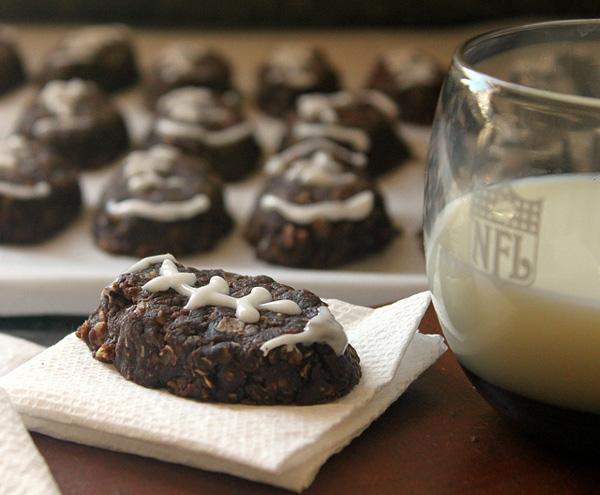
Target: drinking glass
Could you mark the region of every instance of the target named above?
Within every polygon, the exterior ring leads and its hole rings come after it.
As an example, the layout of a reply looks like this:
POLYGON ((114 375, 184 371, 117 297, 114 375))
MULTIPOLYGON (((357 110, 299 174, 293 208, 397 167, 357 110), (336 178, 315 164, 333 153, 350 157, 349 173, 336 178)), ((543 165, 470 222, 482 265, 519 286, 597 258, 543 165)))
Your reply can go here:
POLYGON ((510 422, 547 441, 581 451, 598 451, 600 447, 600 20, 578 20, 531 24, 478 35, 456 49, 440 98, 429 149, 425 194, 424 235, 427 272, 436 312, 450 348, 479 393, 510 422))

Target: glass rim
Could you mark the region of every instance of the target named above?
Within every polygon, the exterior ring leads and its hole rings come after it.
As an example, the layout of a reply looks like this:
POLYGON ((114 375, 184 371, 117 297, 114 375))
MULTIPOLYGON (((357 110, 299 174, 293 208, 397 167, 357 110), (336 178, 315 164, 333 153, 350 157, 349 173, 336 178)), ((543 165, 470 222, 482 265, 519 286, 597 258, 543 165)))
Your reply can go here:
POLYGON ((473 64, 486 59, 486 57, 482 57, 475 62, 468 62, 469 53, 487 43, 492 43, 528 32, 537 32, 562 29, 589 26, 598 32, 598 39, 600 43, 600 17, 591 19, 575 19, 535 22, 496 29, 478 34, 460 43, 455 50, 452 59, 452 64, 468 74, 476 75, 503 89, 526 96, 545 99, 578 106, 600 107, 600 97, 585 96, 532 87, 509 81, 497 76, 490 74, 483 70, 476 68, 473 64))

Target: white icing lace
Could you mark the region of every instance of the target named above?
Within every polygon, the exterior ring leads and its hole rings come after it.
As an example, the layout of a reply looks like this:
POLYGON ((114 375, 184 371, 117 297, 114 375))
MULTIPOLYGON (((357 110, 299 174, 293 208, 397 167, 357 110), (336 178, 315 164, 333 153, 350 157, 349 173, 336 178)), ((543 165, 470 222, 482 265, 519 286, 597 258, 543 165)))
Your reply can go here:
MULTIPOLYGON (((153 187, 168 189, 180 189, 187 183, 183 177, 160 175, 169 173, 174 160, 181 154, 176 148, 162 145, 157 145, 148 150, 131 152, 128 157, 124 160, 123 173, 127 180, 127 189, 132 192, 144 191, 153 187)), ((211 205, 210 198, 205 194, 198 194, 186 200, 158 202, 132 198, 119 201, 109 200, 106 204, 106 211, 114 217, 132 216, 163 222, 170 222, 183 219, 188 219, 207 211, 211 205)))
MULTIPOLYGON (((19 161, 30 156, 31 151, 26 139, 18 135, 12 135, 0 142, 0 168, 10 169, 18 166, 19 161)), ((22 200, 29 200, 47 197, 51 192, 51 187, 48 182, 42 181, 31 185, 21 184, 5 181, 0 181, 0 195, 2 195, 22 200)))
POLYGON ((365 219, 373 209, 375 199, 373 192, 369 190, 365 190, 345 200, 333 200, 307 204, 301 204, 293 203, 282 198, 271 194, 266 194, 261 197, 259 204, 262 209, 269 210, 275 210, 286 219, 296 224, 305 225, 311 223, 317 219, 323 219, 329 221, 357 221, 365 219))
MULTIPOLYGON (((226 280, 219 276, 213 276, 206 286, 193 287, 197 281, 195 273, 179 272, 171 253, 147 257, 139 261, 129 268, 125 273, 131 273, 147 269, 153 264, 161 262, 160 275, 147 282, 142 288, 151 292, 165 291, 172 289, 181 294, 189 296, 185 308, 190 310, 209 305, 227 307, 236 310, 236 318, 245 323, 256 323, 260 318, 260 310, 266 310, 291 315, 301 314, 301 308, 293 301, 285 299, 273 301, 270 293, 265 287, 254 287, 248 295, 237 298, 229 295, 229 286, 226 280)), ((281 335, 265 342, 260 348, 264 355, 281 346, 290 348, 299 343, 309 345, 316 342, 327 344, 339 355, 343 354, 348 344, 348 340, 345 331, 326 306, 320 306, 317 316, 309 320, 302 332, 281 335)))
POLYGON ((367 167, 367 158, 363 153, 353 152, 346 147, 338 144, 334 141, 324 138, 316 137, 302 140, 295 144, 288 147, 281 152, 271 157, 265 162, 264 171, 269 175, 277 175, 283 173, 288 166, 294 161, 320 151, 328 152, 334 157, 339 160, 358 169, 367 167))
POLYGON ((146 283, 143 288, 152 292, 165 291, 172 288, 177 292, 189 296, 185 308, 191 310, 208 305, 228 307, 236 310, 236 317, 245 323, 256 323, 260 318, 259 310, 268 310, 291 315, 300 314, 301 310, 297 304, 290 300, 279 300, 273 301, 270 293, 265 287, 254 287, 249 294, 240 298, 236 298, 229 295, 229 286, 224 278, 217 276, 213 276, 207 285, 200 287, 192 287, 196 282, 196 276, 192 273, 180 273, 173 261, 165 258, 160 269, 160 275, 146 283))
POLYGON ((311 157, 295 160, 283 175, 284 179, 289 182, 297 182, 309 185, 330 187, 339 184, 346 184, 352 182, 357 178, 356 174, 349 172, 345 172, 343 165, 334 158, 331 153, 324 151, 317 151, 311 157))
POLYGON ((376 90, 372 90, 367 89, 358 92, 342 91, 327 94, 321 93, 311 93, 302 95, 297 98, 297 110, 302 119, 310 120, 315 119, 323 123, 336 123, 339 119, 338 109, 361 103, 365 103, 376 108, 390 120, 396 120, 398 117, 398 108, 394 101, 386 95, 376 90))
POLYGON ((197 65, 205 55, 206 56, 209 52, 208 46, 201 44, 191 44, 189 45, 171 45, 164 49, 159 55, 158 66, 162 76, 167 80, 174 80, 181 75, 190 74, 195 70, 197 65))
POLYGON ((272 350, 281 346, 286 346, 289 350, 295 345, 301 343, 307 345, 315 342, 328 344, 338 355, 343 354, 348 344, 348 340, 345 332, 342 326, 334 317, 330 310, 325 306, 321 306, 318 310, 318 314, 308 321, 303 331, 299 333, 288 334, 284 334, 274 338, 264 343, 260 348, 266 356, 272 350))
POLYGON ((48 111, 57 116, 65 117, 74 116, 77 104, 90 92, 91 88, 90 83, 86 82, 81 79, 76 78, 68 81, 57 80, 48 82, 39 93, 38 98, 41 103, 48 111))
POLYGON ((17 134, 13 134, 6 138, 7 139, 0 140, 0 168, 11 168, 15 167, 19 160, 25 158, 30 155, 30 149, 25 138, 17 134))
POLYGON ((51 193, 51 186, 46 182, 39 182, 30 186, 0 181, 0 194, 18 199, 27 200, 46 197, 51 193))
POLYGON ((158 110, 172 119, 184 122, 196 124, 203 123, 223 123, 228 119, 230 112, 215 96, 213 92, 207 88, 191 86, 178 88, 171 91, 159 98, 157 105, 158 110))
POLYGON ((219 130, 209 130, 202 126, 179 121, 161 118, 155 124, 154 129, 157 134, 163 137, 182 137, 196 140, 201 142, 210 147, 223 147, 247 138, 252 135, 254 131, 251 121, 244 121, 219 130))
POLYGON ((181 201, 167 201, 155 202, 132 198, 118 202, 110 200, 105 205, 106 210, 110 215, 115 217, 134 216, 140 218, 144 218, 160 222, 169 222, 191 218, 207 211, 210 206, 210 199, 205 194, 198 194, 187 200, 181 201))
POLYGON ((439 68, 435 59, 427 54, 414 49, 407 49, 403 48, 386 52, 383 57, 384 62, 395 77, 398 87, 405 89, 421 84, 429 84, 437 80, 439 72, 439 68))
POLYGON ((270 78, 274 83, 284 83, 298 89, 304 89, 313 86, 317 80, 317 73, 310 69, 316 59, 314 51, 306 46, 294 47, 289 45, 280 48, 272 54, 270 62, 274 70, 268 73, 270 78))

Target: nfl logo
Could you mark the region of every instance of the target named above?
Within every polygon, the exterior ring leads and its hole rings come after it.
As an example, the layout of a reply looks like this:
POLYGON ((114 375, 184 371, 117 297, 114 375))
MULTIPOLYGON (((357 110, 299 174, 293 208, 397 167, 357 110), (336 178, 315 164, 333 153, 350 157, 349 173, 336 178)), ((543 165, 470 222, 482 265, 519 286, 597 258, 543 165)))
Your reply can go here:
POLYGON ((539 232, 542 209, 542 201, 528 201, 518 196, 509 185, 503 184, 496 187, 484 189, 475 195, 472 207, 470 236, 471 248, 471 259, 473 266, 492 277, 507 282, 525 286, 531 285, 535 279, 539 232))

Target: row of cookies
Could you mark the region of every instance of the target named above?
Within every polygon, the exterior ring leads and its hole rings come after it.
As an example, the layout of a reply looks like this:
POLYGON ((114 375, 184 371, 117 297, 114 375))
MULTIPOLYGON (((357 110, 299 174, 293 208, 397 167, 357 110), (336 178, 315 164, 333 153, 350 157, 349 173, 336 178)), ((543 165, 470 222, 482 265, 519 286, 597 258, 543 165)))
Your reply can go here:
MULTIPOLYGON (((219 93, 236 90, 232 62, 220 51, 204 44, 182 43, 168 46, 156 54, 148 73, 142 74, 135 49, 133 32, 123 25, 97 25, 73 30, 63 37, 58 45, 45 54, 40 68, 32 78, 40 85, 56 79, 66 80, 76 78, 96 81, 107 93, 131 86, 141 80, 147 104, 152 108, 161 96, 174 89, 186 86, 208 87, 219 93)), ((344 90, 340 71, 322 50, 314 47, 285 45, 270 53, 257 70, 256 106, 267 115, 282 118, 293 108, 297 96, 307 93, 329 93, 344 90)), ((402 120, 420 124, 431 124, 444 73, 442 66, 429 53, 406 47, 387 50, 376 59, 363 87, 382 91, 397 102, 402 120)), ((0 91, 14 87, 25 80, 25 73, 14 37, 5 29, 0 34, 0 64, 5 72, 0 78, 0 91)))
MULTIPOLYGON (((224 181, 240 181, 256 170, 264 154, 254 121, 247 117, 235 92, 220 94, 204 87, 187 86, 172 90, 159 98, 151 118, 149 129, 140 146, 147 147, 157 144, 173 145, 188 153, 204 157, 224 181)), ((122 114, 110 98, 96 83, 77 78, 69 80, 52 80, 42 87, 31 103, 27 105, 15 128, 15 132, 40 141, 61 155, 77 169, 86 170, 106 165, 128 150, 133 144, 122 114)), ((398 129, 398 110, 394 102, 377 90, 364 90, 359 92, 342 91, 334 93, 309 93, 297 97, 294 111, 289 113, 284 126, 285 132, 279 145, 280 150, 304 139, 318 137, 331 139, 351 149, 369 155, 369 175, 376 176, 393 169, 411 154, 398 129)))
MULTIPOLYGON (((399 232, 387 214, 384 199, 376 184, 365 172, 367 157, 328 140, 312 139, 298 143, 268 160, 269 174, 253 205, 247 205, 252 212, 244 228, 243 236, 254 249, 256 257, 272 264, 308 268, 327 268, 342 265, 383 250, 399 232)), ((94 223, 94 237, 98 246, 108 252, 142 257, 163 252, 170 252, 179 255, 201 252, 213 248, 222 237, 230 233, 233 223, 224 203, 222 183, 200 159, 169 146, 157 145, 151 148, 130 153, 105 189, 94 223)))
MULTIPOLYGON (((122 116, 103 91, 113 88, 91 74, 101 72, 106 76, 108 69, 99 63, 106 57, 125 62, 130 72, 135 65, 133 48, 123 26, 100 26, 79 30, 66 37, 56 55, 46 57, 64 69, 61 73, 45 70, 45 84, 18 124, 16 131, 30 138, 42 140, 78 168, 85 170, 109 163, 130 147, 131 142, 122 116), (83 60, 97 62, 96 71, 82 69, 83 60), (94 45, 98 52, 94 58, 85 50, 92 51, 94 45), (96 86, 88 82, 94 78, 96 86)), ((159 143, 172 144, 194 154, 199 154, 216 166, 215 171, 226 181, 242 180, 255 170, 263 154, 254 123, 245 116, 240 96, 229 84, 224 84, 224 73, 231 74, 226 60, 212 52, 208 58, 193 58, 206 52, 179 47, 179 56, 173 54, 178 50, 169 49, 171 65, 157 61, 155 73, 171 84, 153 92, 151 132, 144 138, 143 147, 159 143), (202 73, 205 77, 185 78, 192 73, 202 73)), ((377 141, 387 142, 391 139, 378 127, 380 116, 369 116, 368 106, 385 111, 387 119, 400 120, 402 115, 392 101, 376 90, 365 90, 358 96, 347 91, 331 93, 314 93, 309 91, 325 89, 314 84, 285 105, 294 105, 285 113, 289 131, 282 147, 301 135, 329 132, 329 136, 352 146, 357 151, 390 155, 396 164, 408 155, 408 149, 380 147, 377 141), (342 127, 359 127, 370 135, 365 138, 364 132, 348 131, 342 127), (369 100, 366 105, 357 100, 369 100), (335 116, 330 110, 336 106, 335 116)), ((282 55, 275 59, 298 77, 298 71, 290 68, 302 58, 290 49, 288 53, 291 63, 282 55)), ((315 50, 310 52, 316 61, 325 61, 324 57, 315 50)), ((369 162, 374 164, 386 162, 380 156, 369 162)), ((120 80, 134 80, 133 75, 120 80)), ((307 65, 314 71, 315 62, 307 65)), ((381 171, 393 168, 387 164, 381 171)), ((273 87, 269 94, 278 94, 273 87)), ((281 76, 266 78, 274 81, 281 76)))
MULTIPOLYGON (((238 148, 217 146, 217 159, 208 165, 199 156, 211 157, 186 144, 197 140, 172 141, 152 131, 147 145, 175 145, 184 153, 174 154, 173 150, 158 146, 147 152, 135 150, 123 160, 122 171, 107 187, 107 198, 96 223, 95 237, 99 246, 109 252, 139 256, 165 251, 183 254, 210 249, 232 226, 223 206, 221 184, 212 174, 215 164, 229 163, 222 149, 229 149, 233 158, 249 157, 238 148), (198 209, 198 202, 190 211, 188 201, 196 201, 201 193, 206 204, 198 209), (163 213, 167 209, 179 211, 188 208, 186 213, 163 213), (140 201, 153 202, 140 208, 140 201), (175 161, 189 164, 173 166, 175 161)), ((281 163, 306 160, 306 153, 315 154, 315 159, 331 169, 331 149, 355 168, 367 179, 390 169, 408 156, 407 147, 395 130, 394 104, 374 92, 341 93, 330 95, 317 94, 300 96, 297 116, 283 140, 281 153, 271 158, 267 164, 270 175, 277 175, 274 170, 286 168, 281 163)), ((20 130, 43 128, 44 132, 23 132, 24 136, 36 139, 62 157, 65 164, 71 163, 68 154, 80 149, 88 153, 94 149, 105 150, 106 144, 102 138, 114 141, 106 132, 99 132, 96 146, 76 146, 78 132, 91 132, 81 119, 87 119, 97 131, 108 118, 94 118, 94 112, 115 117, 120 115, 95 83, 75 79, 68 81, 51 81, 42 88, 30 109, 25 112, 20 130), (85 116, 79 111, 91 108, 95 111, 85 116)), ((334 249, 309 242, 300 247, 299 256, 284 251, 276 256, 263 254, 270 235, 268 226, 258 243, 256 231, 246 237, 255 246, 259 257, 278 264, 321 267, 338 265, 382 248, 391 237, 389 225, 382 229, 377 227, 365 230, 361 235, 352 234, 349 238, 364 239, 369 248, 334 249), (311 250, 324 252, 328 257, 310 255, 311 250)), ((165 105, 166 109, 175 111, 171 118, 176 118, 180 112, 202 115, 223 114, 223 107, 216 104, 223 98, 203 88, 190 87, 177 89, 165 96, 166 101, 174 100, 175 104, 165 105)), ((0 173, 12 188, 30 183, 32 177, 16 177, 20 168, 14 164, 30 154, 28 141, 13 135, 7 142, 5 154, 13 162, 0 173)), ((4 217, 13 218, 12 227, 3 228, 3 242, 30 242, 41 240, 65 224, 55 224, 41 227, 41 236, 12 237, 11 231, 19 230, 17 219, 24 221, 18 206, 22 201, 8 201, 13 193, 5 191, 4 217), (12 203, 14 216, 10 213, 12 203)), ((43 206, 49 208, 60 200, 56 198, 43 206)), ((383 209, 382 201, 370 202, 379 206, 380 214, 383 209)), ((264 202, 259 201, 257 209, 264 210, 264 202)), ((124 136, 121 152, 128 141, 124 136)), ((200 127, 195 133, 206 134, 200 127)))
MULTIPOLYGON (((205 87, 188 86, 175 89, 160 97, 153 113, 149 132, 143 140, 142 147, 148 147, 157 144, 175 145, 188 153, 204 157, 213 166, 216 173, 227 182, 241 180, 256 170, 263 154, 255 123, 246 117, 236 93, 217 93, 205 87)), ((14 131, 41 142, 63 157, 74 167, 81 170, 87 170, 108 164, 132 147, 130 133, 118 108, 100 86, 93 82, 77 78, 69 80, 52 80, 42 87, 31 103, 27 105, 14 131)), ((370 175, 377 175, 392 169, 408 157, 410 152, 398 131, 398 111, 393 101, 374 89, 358 92, 343 91, 327 94, 322 93, 306 94, 297 98, 295 112, 289 112, 285 127, 287 131, 280 144, 281 149, 306 138, 319 137, 332 139, 354 150, 368 155, 370 175)))
MULTIPOLYGON (((262 151, 251 123, 244 116, 235 92, 218 93, 204 87, 188 86, 173 90, 158 98, 151 128, 144 145, 147 150, 132 152, 124 159, 120 170, 107 188, 107 195, 96 221, 95 237, 99 246, 110 252, 143 256, 154 252, 171 251, 178 253, 197 252, 212 248, 218 239, 231 229, 231 221, 223 206, 221 185, 213 172, 225 180, 240 180, 256 169, 262 151), (186 209, 186 220, 197 221, 185 227, 170 225, 164 218, 178 216, 171 211, 186 209), (213 220, 199 224, 207 210, 213 220), (175 153, 162 145, 175 146, 184 153, 175 153), (140 208, 140 200, 155 203, 140 208), (161 210, 159 218, 148 209, 161 210), (148 222, 161 225, 148 228, 148 222), (193 205, 177 203, 189 200, 193 205)), ((27 163, 35 164, 42 152, 36 151, 40 142, 47 148, 43 153, 60 155, 47 162, 71 164, 80 169, 93 168, 106 163, 128 149, 130 142, 122 116, 98 84, 78 78, 69 80, 52 80, 44 85, 16 128, 23 137, 12 136, 4 146, 5 166, 0 168, 0 185, 4 184, 2 242, 34 242, 44 239, 64 226, 80 207, 80 198, 69 206, 72 215, 59 215, 61 221, 38 227, 38 234, 25 235, 18 224, 25 222, 16 187, 35 187, 45 181, 32 179, 18 164, 25 157, 34 157, 27 163)), ((357 189, 370 187, 369 179, 393 168, 408 157, 408 148, 397 131, 398 112, 392 100, 377 92, 368 90, 356 93, 346 92, 306 94, 296 98, 296 109, 287 116, 287 131, 280 145, 280 153, 267 162, 272 176, 275 163, 313 162, 330 174, 343 176, 347 186, 349 173, 331 174, 332 170, 349 157, 348 163, 363 170, 356 178, 367 181, 357 189)), ((349 248, 340 249, 312 240, 300 245, 297 255, 280 248, 292 238, 307 240, 306 228, 259 226, 260 210, 265 210, 265 201, 259 200, 246 239, 257 248, 257 256, 273 263, 295 266, 325 267, 338 265, 382 249, 393 235, 381 198, 376 194, 367 202, 378 207, 379 224, 351 233, 349 238, 364 239, 364 248, 343 241, 349 248), (311 250, 325 256, 309 256, 311 250)), ((317 194, 317 202, 331 194, 331 201, 346 200, 352 186, 317 194)), ((313 194, 306 191, 295 198, 293 192, 282 200, 301 203, 313 194)), ((52 205, 61 202, 60 197, 47 197, 45 207, 60 211, 52 205)), ((72 183, 75 175, 65 170, 72 183)), ((285 178, 282 183, 296 183, 285 178)), ((326 237, 327 243, 336 237, 326 237)))
POLYGON ((263 153, 253 122, 246 118, 236 93, 221 95, 200 87, 186 87, 173 90, 161 98, 151 116, 151 124, 141 143, 135 143, 124 114, 110 96, 95 82, 78 78, 67 80, 52 80, 45 84, 24 108, 12 131, 40 142, 64 158, 69 165, 78 170, 90 170, 108 165, 135 146, 147 147, 161 143, 174 145, 189 153, 205 157, 224 180, 231 181, 241 180, 257 169, 263 153))
MULTIPOLYGON (((300 142, 267 161, 269 175, 254 204, 247 207, 253 211, 245 228, 244 237, 254 248, 257 257, 270 263, 288 266, 322 268, 338 266, 384 249, 398 232, 386 212, 383 196, 365 172, 367 157, 326 139, 310 139, 300 142)), ((170 146, 157 145, 148 149, 132 151, 126 156, 105 186, 93 226, 94 241, 103 251, 140 257, 168 251, 178 255, 207 251, 232 230, 233 222, 225 206, 222 182, 203 159, 170 146)), ((83 204, 76 171, 65 165, 60 157, 39 143, 17 134, 0 142, 0 194, 2 201, 0 212, 0 241, 14 244, 39 242, 64 229, 78 216, 83 204)))

